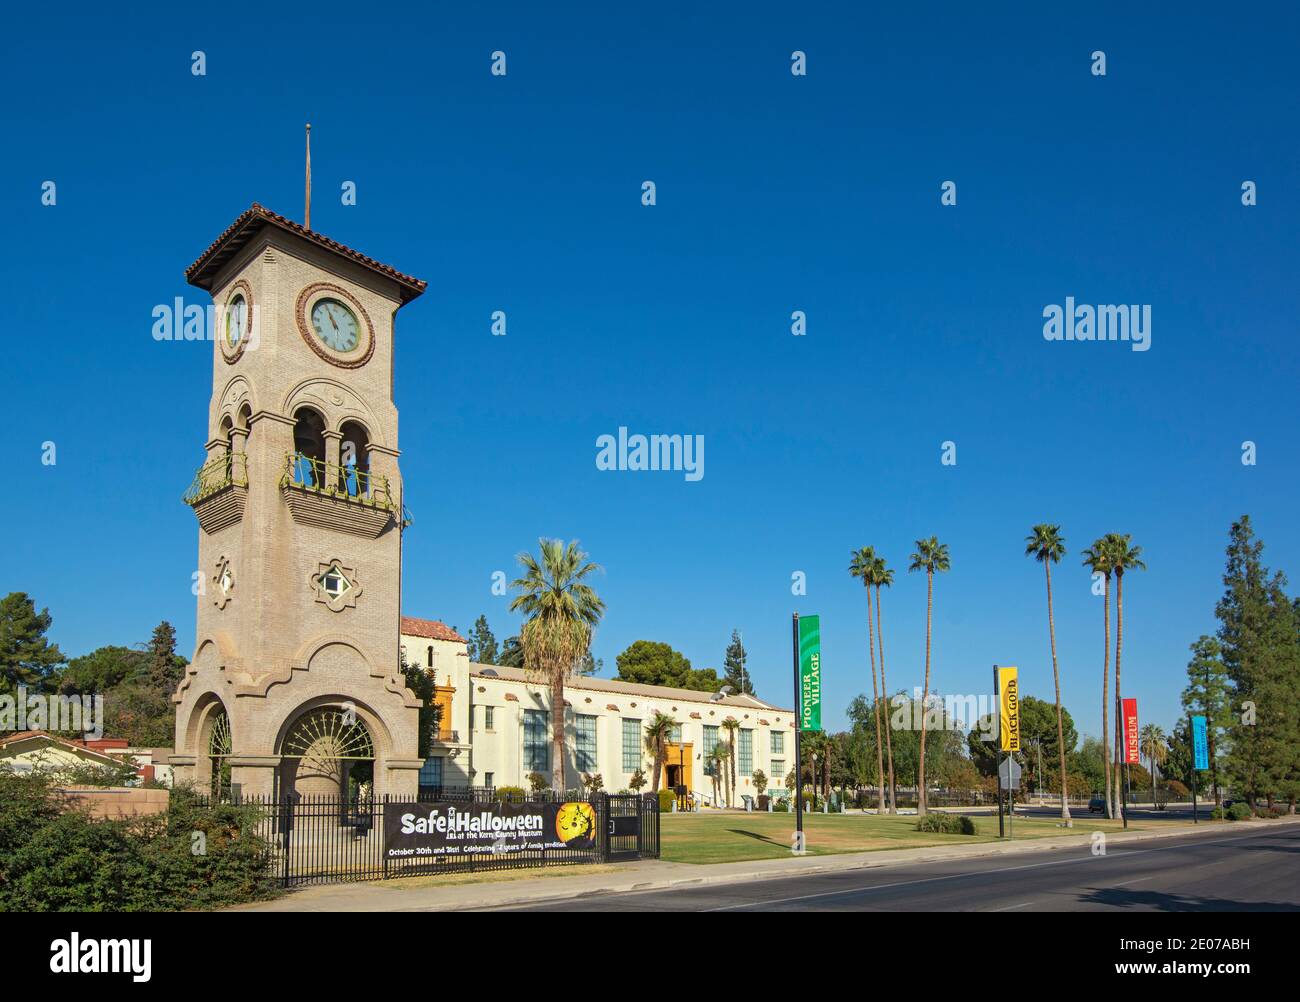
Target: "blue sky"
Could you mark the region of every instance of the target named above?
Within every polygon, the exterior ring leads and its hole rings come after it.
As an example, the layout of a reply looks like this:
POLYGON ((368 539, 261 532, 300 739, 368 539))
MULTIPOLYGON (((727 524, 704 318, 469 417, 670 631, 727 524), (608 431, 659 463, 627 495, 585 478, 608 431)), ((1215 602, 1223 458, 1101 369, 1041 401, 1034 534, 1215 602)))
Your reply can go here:
POLYGON ((192 646, 197 522, 178 499, 203 457, 212 345, 153 341, 154 304, 206 300, 182 271, 251 201, 302 218, 302 123, 313 122, 314 228, 429 282, 428 292, 399 315, 396 388, 407 502, 417 522, 406 538, 404 612, 467 627, 483 611, 501 638, 514 626, 490 579, 543 534, 577 538, 606 569, 597 586, 610 607, 594 648, 607 666, 634 639, 666 640, 701 666, 719 665, 732 628, 742 629, 761 696, 790 703, 790 612, 822 615, 828 724, 842 725, 848 699, 869 688, 863 589, 845 573, 851 547, 874 544, 899 572, 884 608, 890 682, 921 683, 926 583, 904 569, 915 538, 936 534, 951 547, 952 571, 937 581, 932 687, 945 694, 987 691, 992 663, 1019 664, 1029 694, 1052 695, 1042 568, 1021 555, 1032 522, 1059 521, 1071 551, 1054 576, 1063 697, 1083 732, 1100 731, 1101 608, 1076 553, 1104 531, 1132 532, 1150 567, 1126 587, 1125 687, 1147 719, 1173 723, 1190 641, 1212 629, 1228 523, 1249 511, 1273 564, 1299 575, 1297 408, 1297 14, 1283 6, 1168 16, 1110 3, 1067 15, 1029 4, 836 11, 824 5, 663 6, 619 13, 601 5, 495 4, 483 11, 229 4, 218 8, 93 10, 57 23, 16 10, 0 72, 7 101, 7 154, 0 162, 8 237, 0 251, 10 328, 3 376, 13 457, 1 591, 25 590, 54 614, 54 637, 68 654, 145 639, 158 619, 172 620, 186 654, 192 646), (1151 304, 1153 347, 1044 341, 1041 310, 1070 296, 1082 303, 1151 304), (595 439, 618 430, 704 435, 706 476, 597 471, 595 439), (508 312, 508 336, 489 335, 492 311, 508 312), (807 312, 808 336, 790 335, 791 311, 807 312), (506 51, 507 76, 489 74, 491 51, 506 51), (1241 206, 1242 181, 1258 183, 1258 206, 1241 206), (958 205, 940 206, 942 181, 957 182, 958 205), (40 205, 42 181, 58 183, 58 205, 40 205), (794 49, 807 52, 807 77, 789 73, 794 49), (1258 465, 1241 465, 1242 441, 1257 442, 1258 465), (658 205, 639 204, 645 179, 657 183, 658 205), (42 442, 57 442, 57 466, 40 464, 42 442), (1106 51, 1106 77, 1089 72, 1093 50, 1106 51), (957 443, 957 466, 940 465, 944 440, 957 443), (206 52, 207 76, 190 74, 193 50, 206 52), (357 183, 357 206, 339 204, 345 180, 357 183), (807 574, 807 596, 791 596, 792 572, 807 574))

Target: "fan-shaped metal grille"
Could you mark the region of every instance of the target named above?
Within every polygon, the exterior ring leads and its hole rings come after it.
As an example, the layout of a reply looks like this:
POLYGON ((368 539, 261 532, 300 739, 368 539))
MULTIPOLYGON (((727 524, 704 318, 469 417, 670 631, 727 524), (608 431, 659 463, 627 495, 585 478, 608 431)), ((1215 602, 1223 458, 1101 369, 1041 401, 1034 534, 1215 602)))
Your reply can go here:
POLYGON ((213 715, 209 741, 208 753, 211 757, 220 759, 230 755, 232 750, 232 742, 229 719, 224 709, 213 715))
POLYGON ((329 708, 308 713, 295 722, 284 742, 282 755, 289 757, 298 757, 307 762, 325 762, 339 760, 367 761, 375 758, 373 742, 369 731, 354 713, 341 709, 329 708))

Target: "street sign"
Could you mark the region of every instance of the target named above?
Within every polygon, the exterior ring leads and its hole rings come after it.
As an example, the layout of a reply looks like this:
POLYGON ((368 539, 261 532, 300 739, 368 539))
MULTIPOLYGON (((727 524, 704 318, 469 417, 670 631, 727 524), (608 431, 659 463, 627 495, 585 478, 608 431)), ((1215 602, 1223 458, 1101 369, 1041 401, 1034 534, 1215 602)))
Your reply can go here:
POLYGON ((1022 772, 1022 767, 1012 757, 1006 757, 999 766, 999 774, 1002 788, 1012 790, 1019 789, 1022 772))
POLYGON ((1017 752, 1021 750, 1018 687, 1018 671, 1016 667, 997 667, 998 693, 1000 724, 999 728, 1000 750, 1008 752, 1017 752))
POLYGON ((1193 737, 1194 757, 1194 768, 1198 770, 1204 770, 1209 768, 1208 744, 1207 735, 1207 724, 1205 715, 1192 715, 1191 720, 1193 737))

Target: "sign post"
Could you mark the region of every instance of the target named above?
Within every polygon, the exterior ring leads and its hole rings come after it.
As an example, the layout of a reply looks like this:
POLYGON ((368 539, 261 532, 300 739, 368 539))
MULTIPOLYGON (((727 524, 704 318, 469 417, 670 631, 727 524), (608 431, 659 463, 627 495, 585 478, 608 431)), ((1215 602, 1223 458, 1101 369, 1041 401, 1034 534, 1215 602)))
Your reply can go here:
POLYGON ((793 651, 796 716, 795 726, 796 790, 796 829, 800 852, 804 850, 803 831, 801 732, 817 732, 821 730, 821 676, 819 615, 801 617, 796 611, 793 615, 793 651))
POLYGON ((1207 730, 1207 718, 1203 715, 1190 715, 1190 721, 1193 741, 1194 759, 1192 775, 1192 786, 1194 817, 1194 823, 1198 823, 1197 784, 1197 772, 1209 768, 1207 730))
MULTIPOLYGON (((995 764, 999 766, 995 770, 998 778, 997 797, 997 812, 999 824, 999 838, 1004 838, 1005 832, 1004 817, 1002 807, 1002 796, 1003 790, 1001 782, 1000 756, 999 751, 995 749, 995 764)), ((993 676, 995 703, 999 703, 998 690, 999 684, 998 667, 995 663, 993 667, 993 676)), ((993 714, 993 723, 997 727, 998 741, 998 747, 1000 750, 1000 739, 1001 729, 1000 724, 1001 716, 1000 712, 993 714)))
POLYGON ((1130 792, 1130 771, 1129 766, 1133 763, 1140 763, 1140 740, 1139 736, 1137 702, 1136 698, 1124 698, 1122 702, 1125 752, 1124 761, 1124 788, 1122 793, 1123 803, 1122 815, 1124 829, 1128 827, 1127 809, 1130 792))

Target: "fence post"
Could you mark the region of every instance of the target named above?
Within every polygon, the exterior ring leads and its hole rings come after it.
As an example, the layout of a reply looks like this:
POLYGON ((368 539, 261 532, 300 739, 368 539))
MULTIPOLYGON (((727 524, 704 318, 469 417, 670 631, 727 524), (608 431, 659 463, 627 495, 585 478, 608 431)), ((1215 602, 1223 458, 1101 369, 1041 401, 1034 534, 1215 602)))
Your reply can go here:
POLYGON ((595 805, 597 816, 597 822, 600 826, 599 852, 600 862, 605 863, 609 861, 610 845, 610 830, 612 826, 612 815, 610 809, 610 802, 608 793, 597 793, 595 805))
POLYGON ((288 888, 290 880, 291 833, 292 827, 292 808, 289 795, 285 794, 281 798, 281 823, 283 834, 284 856, 282 880, 282 886, 288 888))

